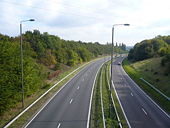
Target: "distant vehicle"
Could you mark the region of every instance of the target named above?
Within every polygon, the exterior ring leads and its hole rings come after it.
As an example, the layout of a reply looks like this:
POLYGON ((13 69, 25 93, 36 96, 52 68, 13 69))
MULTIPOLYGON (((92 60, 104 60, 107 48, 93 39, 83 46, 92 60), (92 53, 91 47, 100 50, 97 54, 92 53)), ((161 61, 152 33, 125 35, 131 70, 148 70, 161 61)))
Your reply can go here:
POLYGON ((118 65, 121 65, 121 62, 118 62, 118 65))

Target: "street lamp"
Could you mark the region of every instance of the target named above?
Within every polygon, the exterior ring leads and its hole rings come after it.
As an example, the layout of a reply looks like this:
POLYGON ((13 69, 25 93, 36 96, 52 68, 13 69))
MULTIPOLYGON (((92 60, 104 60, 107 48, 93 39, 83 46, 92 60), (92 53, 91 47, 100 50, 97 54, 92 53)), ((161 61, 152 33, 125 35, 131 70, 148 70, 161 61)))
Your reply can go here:
POLYGON ((36 21, 34 19, 30 19, 28 20, 24 20, 20 21, 20 50, 21 54, 20 52, 21 56, 20 54, 21 60, 21 77, 22 91, 22 108, 24 108, 24 90, 23 77, 24 73, 23 72, 23 50, 22 41, 23 43, 22 34, 22 24, 23 22, 32 21, 36 21))
POLYGON ((111 118, 111 89, 112 81, 113 73, 112 69, 113 71, 113 64, 112 66, 113 59, 114 45, 114 27, 117 26, 130 26, 130 24, 114 24, 112 27, 112 44, 111 57, 111 70, 110 83, 110 100, 109 105, 110 103, 109 107, 110 106, 109 110, 110 110, 109 112, 110 114, 109 114, 111 118))

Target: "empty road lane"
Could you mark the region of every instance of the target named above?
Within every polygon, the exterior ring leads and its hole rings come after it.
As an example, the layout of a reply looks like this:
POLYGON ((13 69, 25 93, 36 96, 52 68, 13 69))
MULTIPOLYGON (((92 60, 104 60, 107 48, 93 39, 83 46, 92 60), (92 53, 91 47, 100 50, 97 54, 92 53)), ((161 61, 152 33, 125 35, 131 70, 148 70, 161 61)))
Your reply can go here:
POLYGON ((105 59, 101 59, 94 62, 90 64, 80 71, 72 80, 68 82, 64 88, 43 108, 33 120, 28 123, 25 127, 30 128, 86 128, 87 126, 88 115, 89 111, 90 99, 93 85, 96 74, 99 68, 106 59, 105 57, 105 59))
POLYGON ((121 65, 119 65, 119 62, 121 62, 123 58, 119 58, 114 62, 113 63, 113 82, 117 93, 123 108, 126 116, 128 120, 131 127, 134 128, 170 128, 170 120, 169 115, 167 115, 150 99, 129 77, 124 71, 121 65))

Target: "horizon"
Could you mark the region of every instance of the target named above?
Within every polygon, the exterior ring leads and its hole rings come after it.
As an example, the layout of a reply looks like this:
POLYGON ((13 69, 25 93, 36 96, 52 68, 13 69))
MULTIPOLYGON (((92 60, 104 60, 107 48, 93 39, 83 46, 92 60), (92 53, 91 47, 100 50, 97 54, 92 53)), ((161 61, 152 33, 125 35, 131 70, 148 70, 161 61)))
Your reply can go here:
POLYGON ((80 0, 74 0, 74 2, 69 1, 65 0, 51 0, 47 1, 43 0, 16 0, 12 1, 8 0, 1 0, 0 3, 1 18, 0 21, 1 26, 0 27, 1 33, 11 36, 15 36, 19 35, 19 24, 21 20, 26 20, 31 18, 35 18, 35 22, 30 23, 26 22, 23 25, 23 32, 30 30, 38 29, 43 32, 47 32, 53 35, 57 35, 63 39, 68 40, 80 40, 84 42, 99 42, 102 44, 104 44, 111 41, 111 32, 113 24, 121 24, 128 23, 131 25, 129 27, 123 26, 115 26, 115 42, 122 42, 129 46, 135 45, 137 43, 145 39, 150 39, 155 37, 159 35, 169 35, 170 31, 170 25, 169 23, 170 19, 170 15, 163 15, 170 11, 169 4, 170 6, 170 1, 166 0, 156 0, 158 1, 150 0, 151 1, 143 0, 131 0, 127 1, 123 0, 115 0, 114 2, 110 0, 88 0, 84 1, 80 0))
MULTIPOLYGON (((111 42, 107 42, 103 44, 103 43, 95 41, 94 42, 90 41, 88 42, 80 40, 67 40, 63 38, 60 37, 60 36, 53 34, 51 34, 47 32, 48 34, 51 35, 59 37, 61 39, 68 41, 72 41, 79 42, 79 41, 83 43, 98 43, 104 45, 108 44, 106 43, 111 44, 111 42)), ((154 39, 152 38, 148 39, 144 39, 139 42, 138 42, 133 45, 126 45, 125 43, 126 47, 133 47, 138 43, 143 42, 141 41, 147 40, 154 39)), ((0 32, 0 34, 11 37, 16 38, 14 37, 19 37, 20 35, 15 36, 11 36, 6 34, 4 34, 0 32)), ((158 35, 154 37, 154 38, 158 36, 170 36, 168 35, 158 35)), ((38 30, 40 32, 41 34, 46 33, 46 32, 42 32, 38 30)), ((122 43, 124 42, 122 42, 113 42, 115 43, 119 43, 117 44, 122 43)), ((33 31, 38 29, 33 29, 35 30, 30 31, 32 30, 27 30, 32 32, 33 32, 33 31)), ((26 30, 25 32, 22 34, 25 34, 26 30)))

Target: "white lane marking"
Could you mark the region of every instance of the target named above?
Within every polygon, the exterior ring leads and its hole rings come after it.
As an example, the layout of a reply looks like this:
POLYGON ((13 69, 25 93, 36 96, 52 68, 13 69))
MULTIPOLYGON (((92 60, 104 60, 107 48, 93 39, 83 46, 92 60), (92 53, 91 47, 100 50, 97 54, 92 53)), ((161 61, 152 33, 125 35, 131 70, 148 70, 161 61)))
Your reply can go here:
POLYGON ((79 90, 79 86, 78 85, 77 90, 79 90))
POLYGON ((129 127, 130 128, 131 128, 130 122, 129 121, 125 113, 120 100, 117 93, 115 86, 113 82, 113 80, 111 81, 112 83, 112 87, 114 90, 119 103, 122 110, 124 116, 129 127))
POLYGON ((72 103, 73 99, 71 99, 70 101, 70 105, 72 103))
POLYGON ((45 103, 41 109, 34 115, 36 116, 32 116, 34 117, 28 122, 24 128, 26 128, 35 118, 45 107, 61 90, 74 78, 79 74, 79 72, 83 71, 83 69, 85 69, 89 63, 93 63, 93 61, 91 61, 79 67, 70 73, 66 76, 56 83, 49 89, 37 99, 31 104, 26 108, 12 120, 6 125, 3 127, 6 128, 8 127, 16 120, 28 110, 35 104, 43 97, 51 90, 65 79, 69 76, 75 72, 79 69, 83 67, 84 66, 86 66, 82 69, 68 81, 58 90, 56 94, 54 94, 54 96, 50 98, 47 102, 48 103, 45 103))
POLYGON ((47 102, 48 103, 45 103, 41 109, 34 115, 36 116, 32 116, 34 117, 28 122, 24 128, 27 128, 28 126, 36 117, 47 105, 63 88, 72 80, 77 76, 78 76, 78 74, 86 68, 90 66, 88 65, 95 63, 95 61, 99 60, 100 59, 97 59, 93 60, 89 62, 88 62, 85 64, 79 67, 63 78, 53 86, 47 91, 42 95, 35 101, 24 110, 12 120, 3 128, 7 128, 16 120, 29 109, 35 104, 44 96, 52 89, 66 78, 72 74, 79 69, 82 68, 78 73, 77 73, 68 81, 52 96, 47 102))
MULTIPOLYGON (((111 97, 113 105, 115 109, 116 115, 117 116, 120 128, 122 128, 122 124, 121 124, 119 115, 118 114, 116 106, 115 107, 115 102, 114 102, 112 94, 111 93, 111 97)), ((107 81, 109 88, 110 91, 110 84, 108 78, 108 74, 109 76, 108 72, 109 74, 110 73, 108 69, 107 71, 108 71, 107 76, 107 81)))
POLYGON ((102 76, 103 67, 101 70, 101 74, 100 79, 101 77, 100 82, 100 93, 101 99, 100 97, 101 103, 102 114, 103 122, 103 127, 106 128, 106 126, 105 122, 106 122, 104 115, 105 115, 104 112, 103 101, 102 97, 103 99, 102 90, 102 78, 103 74, 102 76))
POLYGON ((169 118, 170 118, 170 114, 169 116, 157 103, 148 96, 148 94, 147 94, 139 87, 140 86, 136 84, 132 79, 132 77, 131 79, 129 75, 128 77, 128 75, 123 68, 124 67, 120 67, 122 68, 122 70, 131 81, 132 82, 133 82, 135 86, 133 87, 137 87, 148 99, 150 99, 151 102, 156 106, 169 118))
POLYGON ((132 92, 131 95, 132 96, 133 96, 132 92))
POLYGON ((60 122, 57 127, 58 128, 60 128, 61 124, 60 122))
POLYGON ((147 115, 147 113, 142 107, 142 111, 146 114, 144 115, 147 115))
POLYGON ((93 94, 95 82, 97 77, 97 75, 99 71, 103 65, 104 64, 103 62, 101 66, 100 64, 100 66, 97 70, 97 74, 96 72, 95 76, 92 87, 90 98, 89 108, 88 115, 87 123, 86 128, 89 128, 90 126, 89 127, 90 121, 91 110, 92 100, 93 94))

